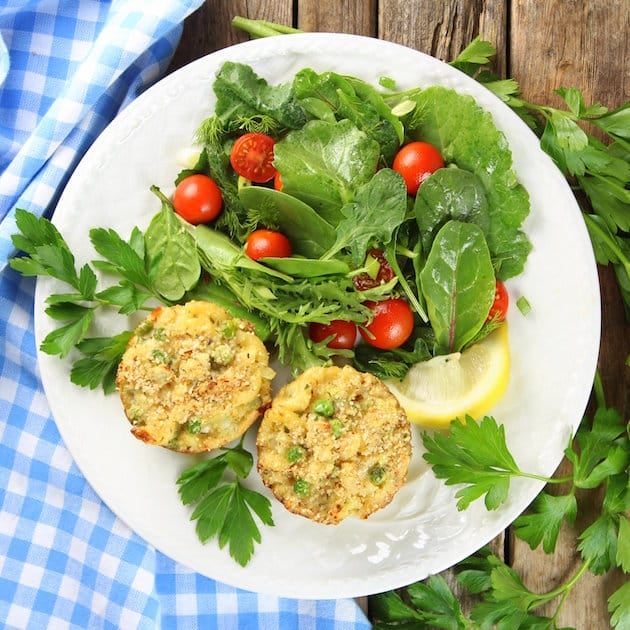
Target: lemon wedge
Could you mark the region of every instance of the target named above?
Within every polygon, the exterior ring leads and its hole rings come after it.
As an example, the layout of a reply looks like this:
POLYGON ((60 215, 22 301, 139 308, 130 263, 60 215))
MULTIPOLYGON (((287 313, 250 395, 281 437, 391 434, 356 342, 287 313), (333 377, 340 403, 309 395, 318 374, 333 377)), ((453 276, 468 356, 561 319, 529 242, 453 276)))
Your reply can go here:
POLYGON ((510 360, 507 324, 503 323, 485 338, 461 352, 436 357, 413 365, 403 380, 387 379, 385 383, 396 397, 412 422, 427 427, 444 428, 455 418, 464 418, 466 414, 476 418, 482 417, 503 395, 509 380, 510 360))

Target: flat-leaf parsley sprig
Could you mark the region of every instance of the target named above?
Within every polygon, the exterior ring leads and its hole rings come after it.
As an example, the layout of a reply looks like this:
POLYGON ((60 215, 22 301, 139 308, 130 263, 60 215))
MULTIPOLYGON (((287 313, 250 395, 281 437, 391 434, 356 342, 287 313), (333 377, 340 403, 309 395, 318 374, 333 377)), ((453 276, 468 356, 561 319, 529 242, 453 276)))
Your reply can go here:
MULTIPOLYGON (((571 579, 549 593, 537 594, 527 589, 516 572, 494 556, 487 554, 480 560, 472 559, 466 562, 482 562, 483 568, 474 573, 464 573, 469 591, 483 595, 483 601, 474 608, 468 625, 459 623, 459 612, 448 627, 461 628, 490 627, 483 624, 509 624, 504 627, 530 627, 553 628, 561 607, 576 582, 587 570, 599 576, 616 567, 626 574, 630 569, 630 426, 615 409, 607 408, 598 377, 595 389, 597 408, 591 420, 585 418, 564 454, 571 465, 571 474, 561 478, 548 478, 522 471, 508 450, 503 427, 492 418, 486 417, 478 423, 471 419, 453 421, 447 434, 423 434, 424 458, 431 464, 434 474, 448 484, 462 486, 456 493, 459 509, 465 509, 472 501, 483 497, 487 509, 497 509, 507 498, 510 480, 517 477, 535 478, 550 484, 564 484, 561 492, 551 493, 544 489, 525 512, 513 522, 514 533, 533 549, 541 545, 545 553, 554 553, 563 521, 574 525, 579 508, 577 490, 602 492, 600 514, 579 535, 578 551, 582 558, 582 565, 571 579), (561 600, 553 618, 537 618, 531 611, 555 599, 561 600), (485 584, 484 588, 474 591, 474 584, 485 584)), ((627 583, 608 598, 612 626, 620 628, 630 625, 630 587, 627 583)), ((392 618, 390 608, 400 604, 389 602, 389 594, 378 604, 386 609, 385 619, 392 618)), ((430 583, 423 588, 435 589, 430 583)))
POLYGON ((243 448, 243 437, 235 447, 222 449, 222 453, 214 458, 202 461, 183 472, 178 480, 180 498, 184 505, 196 505, 191 517, 196 523, 196 532, 202 544, 213 538, 217 538, 219 547, 223 548, 227 543, 231 557, 242 566, 246 565, 253 555, 255 542, 261 543, 261 534, 252 512, 256 514, 262 523, 269 526, 274 526, 271 510, 271 503, 266 497, 242 485, 239 480, 248 477, 253 464, 253 456, 243 448), (231 471, 233 480, 225 480, 224 476, 231 471))
POLYGON ((145 307, 146 302, 153 296, 151 275, 145 264, 143 235, 135 229, 127 243, 113 230, 97 229, 92 231, 90 237, 96 250, 106 260, 94 263, 94 268, 87 263, 77 269, 75 258, 62 235, 48 219, 36 216, 22 209, 16 209, 16 224, 19 232, 12 236, 13 244, 26 255, 9 259, 9 265, 24 276, 47 276, 62 281, 70 287, 70 291, 48 295, 46 314, 61 324, 44 338, 40 348, 44 353, 66 357, 75 346, 86 356, 73 366, 71 382, 96 388, 101 382, 107 394, 114 390, 115 371, 131 333, 126 331, 109 338, 87 338, 88 331, 98 309, 104 306, 112 306, 122 313, 130 313, 145 307), (93 268, 116 272, 122 278, 117 284, 100 291, 97 290, 97 276, 93 268))

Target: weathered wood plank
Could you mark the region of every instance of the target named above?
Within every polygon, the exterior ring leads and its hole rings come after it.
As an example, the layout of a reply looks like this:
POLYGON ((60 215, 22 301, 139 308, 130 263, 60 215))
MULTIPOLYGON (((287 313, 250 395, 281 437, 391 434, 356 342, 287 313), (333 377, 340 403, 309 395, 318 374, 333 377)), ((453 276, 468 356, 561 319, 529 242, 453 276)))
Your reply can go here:
POLYGON ((405 0, 380 0, 379 5, 379 38, 402 44, 434 56, 444 61, 451 61, 477 34, 494 44, 499 52, 496 62, 496 71, 503 74, 507 65, 505 56, 507 4, 505 0, 495 0, 475 1, 459 0, 416 2, 405 0))
POLYGON ((297 7, 297 27, 309 32, 338 32, 369 36, 376 36, 376 31, 377 0, 341 0, 334 2, 323 2, 319 0, 298 0, 297 7))
MULTIPOLYGON (((512 5, 510 43, 510 74, 518 79, 525 98, 532 102, 561 106, 561 100, 553 92, 555 88, 576 86, 581 89, 587 102, 599 101, 609 107, 615 107, 630 97, 630 67, 625 62, 630 52, 630 4, 625 0, 609 0, 603 3, 596 0, 548 0, 543 3, 536 0, 515 0, 512 5)), ((630 385, 628 370, 624 365, 625 356, 630 352, 630 328, 625 320, 620 296, 610 269, 600 269, 603 311, 602 316, 602 339, 599 364, 608 404, 628 413, 630 385)), ((577 545, 576 537, 597 515, 598 507, 595 503, 591 509, 587 508, 575 527, 566 527, 562 531, 556 551, 551 557, 539 551, 533 552, 521 541, 512 537, 513 558, 512 565, 523 575, 526 585, 538 592, 545 592, 565 581, 577 570, 581 560, 575 550, 577 545)), ((619 586, 624 578, 620 572, 614 572, 605 578, 597 578, 587 574, 577 583, 558 620, 559 625, 600 628, 608 627, 607 597, 619 586)), ((564 462, 557 474, 562 475, 568 464, 564 462)), ((553 607, 547 607, 547 614, 552 613, 553 607)))
POLYGON ((293 0, 275 0, 271 2, 264 0, 223 0, 213 1, 207 0, 200 8, 185 21, 181 42, 171 63, 169 70, 174 70, 204 55, 247 40, 249 36, 245 33, 231 27, 231 20, 237 15, 254 19, 258 19, 291 25, 293 20, 293 0))

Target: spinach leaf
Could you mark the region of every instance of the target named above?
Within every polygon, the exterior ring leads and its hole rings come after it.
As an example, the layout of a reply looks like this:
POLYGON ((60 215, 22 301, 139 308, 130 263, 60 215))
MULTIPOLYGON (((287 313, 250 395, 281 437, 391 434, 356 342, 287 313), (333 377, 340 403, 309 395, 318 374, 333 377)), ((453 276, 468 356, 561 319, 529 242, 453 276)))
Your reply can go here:
POLYGON ((513 167, 511 153, 504 134, 495 126, 490 114, 477 105, 473 98, 441 86, 432 86, 418 91, 413 97, 416 102, 416 108, 407 130, 410 137, 424 140, 438 147, 447 163, 452 163, 475 174, 481 180, 487 196, 490 221, 487 242, 495 264, 498 278, 505 279, 518 275, 523 269, 527 257, 531 249, 531 244, 520 228, 529 211, 529 197, 524 187, 518 183, 513 167))
POLYGON ((484 324, 494 297, 495 278, 489 251, 483 232, 477 225, 450 220, 437 233, 420 277, 422 291, 425 298, 430 322, 435 334, 438 353, 443 354, 460 351, 479 331, 484 324))
POLYGON ((334 242, 336 237, 335 229, 321 217, 309 206, 295 197, 279 191, 261 186, 244 186, 239 192, 240 199, 244 206, 249 209, 264 207, 274 218, 279 230, 290 239, 294 253, 310 258, 317 258, 330 248, 334 242))
POLYGON ((386 104, 381 94, 370 85, 361 79, 331 72, 317 73, 308 67, 297 73, 293 84, 295 94, 309 114, 326 121, 346 119, 352 121, 357 127, 379 143, 383 164, 390 163, 404 138, 404 132, 402 124, 398 118, 392 114, 390 107, 386 104))
POLYGON ((283 191, 300 199, 318 212, 322 218, 334 226, 342 219, 340 208, 345 204, 353 201, 356 188, 370 179, 376 170, 379 156, 379 145, 348 120, 332 123, 319 120, 309 121, 301 130, 291 132, 283 139, 276 143, 274 150, 275 158, 274 163, 282 177, 283 191))
POLYGON ((343 217, 337 227, 337 239, 333 247, 323 257, 330 258, 343 249, 349 248, 352 261, 357 266, 362 264, 369 244, 386 246, 391 240, 395 230, 405 219, 407 208, 407 195, 405 183, 401 175, 391 169, 380 169, 371 180, 357 189, 355 201, 344 205, 341 210, 343 217))
POLYGON ((478 224, 486 235, 489 231, 490 221, 486 193, 478 177, 470 172, 453 166, 440 169, 427 178, 419 189, 415 199, 414 209, 422 243, 423 251, 428 252, 435 236, 439 229, 450 219, 478 224))
POLYGON ((194 239, 182 226, 180 221, 175 214, 170 202, 156 187, 152 187, 152 191, 161 199, 161 209, 153 218, 145 233, 146 254, 150 262, 153 279, 153 289, 167 300, 174 301, 180 300, 187 291, 193 288, 199 279, 201 268, 194 239))
POLYGON ((300 129, 307 120, 303 109, 294 97, 291 83, 270 86, 264 78, 258 76, 249 65, 227 61, 223 64, 217 75, 213 86, 217 99, 215 109, 215 116, 220 122, 224 131, 232 132, 245 126, 254 119, 278 130, 285 129, 300 129))

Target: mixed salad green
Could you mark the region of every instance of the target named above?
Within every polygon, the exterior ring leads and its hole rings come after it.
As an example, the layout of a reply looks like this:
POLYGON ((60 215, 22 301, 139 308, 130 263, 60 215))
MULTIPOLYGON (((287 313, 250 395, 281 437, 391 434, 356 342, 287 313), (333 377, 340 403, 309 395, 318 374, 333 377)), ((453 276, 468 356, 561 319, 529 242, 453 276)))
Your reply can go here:
MULTIPOLYGON (((405 367, 431 356, 461 350, 490 331, 497 322, 488 317, 495 295, 496 283, 521 273, 531 246, 521 226, 530 209, 527 191, 517 182, 507 141, 490 116, 470 97, 440 85, 397 92, 391 80, 383 79, 379 89, 358 78, 304 68, 288 83, 271 85, 246 65, 227 61, 220 69, 213 86, 216 98, 215 113, 200 125, 196 139, 202 148, 197 163, 177 176, 178 187, 200 173, 210 177, 221 191, 221 209, 207 225, 202 215, 183 231, 158 231, 185 244, 191 269, 171 277, 163 297, 174 301, 206 296, 252 319, 262 337, 274 341, 280 360, 297 372, 341 354, 380 376, 400 376, 405 367), (335 347, 336 322, 354 322, 362 329, 376 316, 375 304, 402 297, 413 312, 413 325, 402 343, 379 345, 378 331, 364 334, 367 344, 335 347), (442 155, 442 164, 416 191, 408 187, 406 167, 397 167, 396 161, 401 149, 418 141, 432 145, 442 155), (245 139, 272 143, 273 164, 261 178, 233 166, 235 149, 245 139), (278 233, 290 241, 290 251, 278 257, 272 253, 255 260, 247 255, 248 239, 262 229, 278 233), (314 335, 312 325, 330 326, 331 338, 314 335), (198 283, 198 264, 211 277, 208 282, 198 283), (379 275, 385 265, 390 275, 379 275), (361 282, 367 276, 376 282, 361 282)), ((159 221, 166 226, 173 211, 169 200, 158 192, 163 203, 159 221)), ((161 242, 162 261, 168 258, 169 243, 161 242)), ((257 156, 264 148, 258 144, 249 150, 257 156)), ((185 246, 169 244, 174 252, 185 246)))

